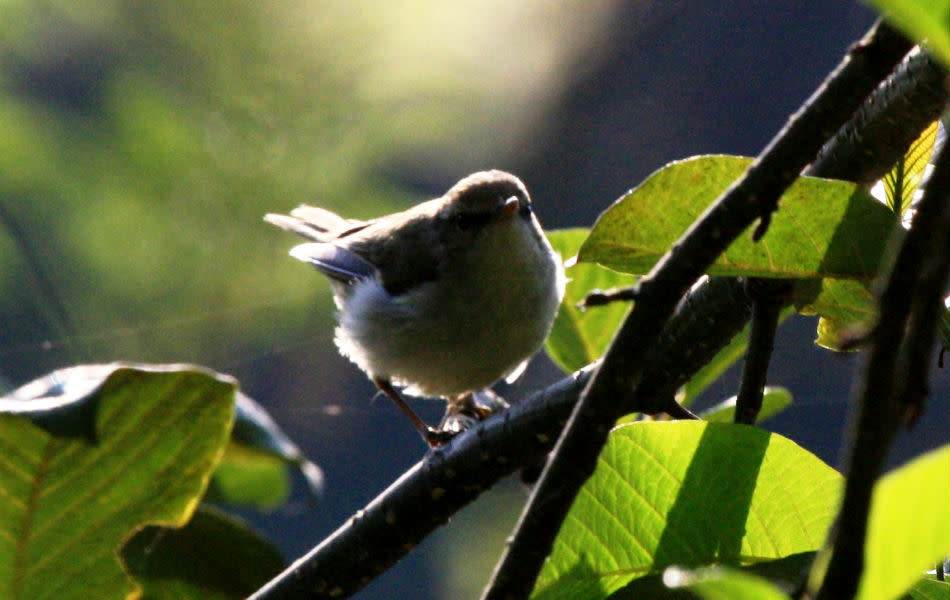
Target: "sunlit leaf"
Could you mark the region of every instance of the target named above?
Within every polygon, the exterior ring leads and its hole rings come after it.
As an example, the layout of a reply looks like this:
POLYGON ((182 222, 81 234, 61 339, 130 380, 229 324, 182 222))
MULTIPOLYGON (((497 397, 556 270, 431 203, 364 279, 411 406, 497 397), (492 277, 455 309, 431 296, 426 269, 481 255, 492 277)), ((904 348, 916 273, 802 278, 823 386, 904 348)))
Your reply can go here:
POLYGON ((922 42, 940 58, 946 66, 950 66, 950 0, 871 0, 874 5, 883 12, 888 20, 894 23, 914 40, 918 42, 922 42))
POLYGON ((875 322, 877 314, 877 304, 868 283, 860 281, 843 279, 823 279, 797 283, 794 289, 793 294, 796 309, 804 315, 821 315, 818 326, 816 344, 832 350, 841 351, 842 333, 845 338, 857 331, 868 328, 875 322))
POLYGON ((934 121, 911 145, 907 152, 883 178, 883 182, 887 198, 887 202, 893 212, 902 217, 910 207, 913 197, 923 179, 925 170, 933 151, 937 136, 939 121, 934 121))
POLYGON ((929 569, 950 554, 950 444, 936 449, 882 477, 875 486, 865 548, 865 565, 857 596, 858 600, 889 600, 902 594, 929 569))
MULTIPOLYGON (((869 280, 874 277, 887 241, 895 225, 892 214, 860 186, 848 182, 801 177, 786 191, 765 237, 756 243, 748 235, 742 235, 710 266, 709 274, 803 279, 838 278, 869 280)), ((653 174, 638 187, 620 199, 601 215, 580 251, 579 259, 585 262, 596 262, 619 271, 636 274, 646 273, 673 245, 723 191, 747 169, 752 159, 732 156, 701 156, 669 164, 653 174)))
POLYGON ((913 600, 947 600, 950 596, 950 583, 944 581, 940 581, 929 579, 919 580, 909 591, 908 596, 913 600))
POLYGON ((760 562, 746 566, 734 567, 702 567, 693 571, 674 566, 667 568, 664 572, 637 578, 610 596, 610 600, 640 600, 646 598, 653 600, 690 600, 704 596, 688 586, 695 583, 709 582, 713 585, 702 588, 702 594, 713 593, 721 589, 737 593, 747 590, 753 593, 761 589, 766 597, 777 592, 790 594, 799 586, 802 576, 806 572, 814 557, 815 552, 803 552, 779 559, 760 562), (724 582, 737 580, 735 584, 724 582), (724 588, 719 585, 720 580, 724 583, 724 588), (745 586, 742 582, 748 582, 750 586, 745 586))
POLYGON ((595 474, 585 483, 561 529, 552 552, 539 577, 534 597, 602 598, 644 574, 657 573, 672 565, 695 567, 716 563, 735 565, 769 560, 818 549, 836 512, 842 479, 839 474, 790 440, 754 427, 727 424, 679 421, 675 422, 639 422, 615 428, 601 456, 595 474))

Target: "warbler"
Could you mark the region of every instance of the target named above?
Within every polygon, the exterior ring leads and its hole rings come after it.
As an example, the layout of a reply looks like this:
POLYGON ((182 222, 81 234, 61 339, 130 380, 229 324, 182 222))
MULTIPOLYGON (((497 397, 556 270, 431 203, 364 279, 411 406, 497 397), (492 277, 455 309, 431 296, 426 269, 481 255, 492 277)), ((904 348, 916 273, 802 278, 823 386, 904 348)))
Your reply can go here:
MULTIPOLYGON (((429 427, 409 407, 394 386, 413 396, 438 397, 448 400, 448 414, 473 410, 473 394, 505 378, 516 378, 549 334, 564 292, 565 280, 562 262, 546 238, 535 215, 527 189, 517 177, 503 171, 491 170, 472 174, 459 181, 442 196, 400 212, 367 221, 347 219, 325 209, 302 204, 287 215, 267 214, 264 220, 313 241, 295 246, 289 255, 310 264, 329 279, 338 311, 334 340, 341 353, 357 365, 403 411, 431 447, 445 442, 454 432, 429 427)), ((474 410, 492 412, 475 402, 474 410)))

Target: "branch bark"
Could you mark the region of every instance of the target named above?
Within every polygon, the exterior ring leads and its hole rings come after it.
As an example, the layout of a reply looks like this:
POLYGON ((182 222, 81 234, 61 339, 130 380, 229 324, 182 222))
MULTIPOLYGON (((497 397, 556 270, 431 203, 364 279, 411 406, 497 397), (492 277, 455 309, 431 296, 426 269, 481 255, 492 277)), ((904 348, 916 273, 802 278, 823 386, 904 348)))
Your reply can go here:
POLYGON ((846 471, 847 477, 844 496, 835 530, 830 538, 833 548, 823 583, 817 594, 817 600, 853 598, 863 571, 864 546, 873 487, 881 472, 890 447, 901 425, 914 420, 919 414, 926 391, 926 374, 932 357, 936 319, 950 272, 950 146, 944 143, 908 232, 902 243, 887 284, 880 298, 880 318, 871 336, 873 343, 857 397, 858 409, 846 471))
POLYGON ((748 347, 742 373, 740 387, 736 400, 735 423, 754 424, 761 409, 768 368, 774 347, 774 340, 782 308, 789 303, 793 286, 790 280, 771 280, 752 278, 746 281, 746 289, 753 303, 748 347))

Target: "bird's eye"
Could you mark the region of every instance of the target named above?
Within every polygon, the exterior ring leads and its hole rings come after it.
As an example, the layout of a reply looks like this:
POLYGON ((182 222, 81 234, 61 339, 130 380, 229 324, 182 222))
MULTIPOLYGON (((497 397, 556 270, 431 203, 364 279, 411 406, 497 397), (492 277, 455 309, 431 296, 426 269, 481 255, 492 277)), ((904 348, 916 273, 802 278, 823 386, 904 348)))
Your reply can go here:
POLYGON ((456 228, 462 231, 468 230, 472 228, 474 224, 474 220, 469 217, 471 216, 464 213, 460 213, 456 215, 454 220, 456 228))
POLYGON ((454 215, 454 223, 457 229, 464 231, 470 230, 485 224, 490 220, 491 216, 490 214, 482 213, 469 213, 464 212, 454 215))

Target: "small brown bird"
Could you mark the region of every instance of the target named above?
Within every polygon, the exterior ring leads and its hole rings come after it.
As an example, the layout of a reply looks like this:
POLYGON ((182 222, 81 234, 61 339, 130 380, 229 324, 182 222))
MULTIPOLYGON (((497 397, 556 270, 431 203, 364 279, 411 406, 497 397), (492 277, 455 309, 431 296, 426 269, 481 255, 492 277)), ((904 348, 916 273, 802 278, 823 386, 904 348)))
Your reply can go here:
POLYGON ((348 220, 322 208, 301 205, 288 215, 268 214, 264 220, 314 241, 293 247, 290 255, 311 264, 328 277, 339 312, 335 340, 340 352, 367 373, 377 387, 400 407, 431 446, 442 444, 453 433, 428 427, 405 402, 393 386, 402 386, 407 394, 448 399, 449 413, 472 410, 472 394, 505 377, 516 377, 540 347, 549 332, 564 292, 565 279, 560 259, 546 239, 535 216, 527 190, 518 178, 505 172, 495 170, 476 173, 459 181, 444 195, 401 212, 368 221, 348 220))

